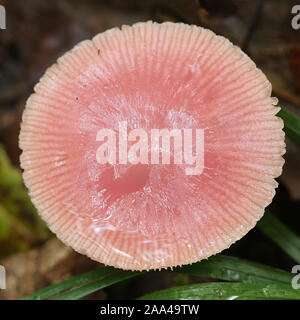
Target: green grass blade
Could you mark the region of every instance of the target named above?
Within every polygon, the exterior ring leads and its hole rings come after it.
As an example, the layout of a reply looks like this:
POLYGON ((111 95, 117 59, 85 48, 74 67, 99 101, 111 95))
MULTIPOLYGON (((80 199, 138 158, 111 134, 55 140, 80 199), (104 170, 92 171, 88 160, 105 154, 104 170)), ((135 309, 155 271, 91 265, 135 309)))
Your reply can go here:
POLYGON ((112 274, 100 280, 92 282, 88 284, 55 297, 54 300, 76 300, 86 296, 92 293, 107 287, 114 284, 125 280, 139 275, 143 273, 141 272, 119 271, 119 273, 112 274))
POLYGON ((298 263, 300 263, 300 238, 295 234, 277 218, 267 210, 264 216, 258 223, 258 228, 266 235, 271 239, 287 254, 291 257, 298 263))
POLYGON ((106 276, 114 272, 115 269, 109 267, 105 268, 102 268, 82 274, 61 282, 47 287, 21 299, 23 300, 42 300, 50 298, 56 295, 81 285, 84 285, 90 282, 106 276))
POLYGON ((300 118, 289 111, 285 108, 280 106, 281 108, 280 112, 276 115, 282 118, 284 122, 284 130, 288 137, 295 143, 300 146, 300 118))
MULTIPOLYGON (((126 276, 128 272, 113 268, 114 267, 102 267, 102 268, 82 274, 56 284, 47 287, 32 294, 22 298, 21 300, 39 300, 52 299, 60 295, 64 295, 73 290, 78 290, 92 284, 92 283, 96 283, 101 287, 101 282, 106 283, 108 282, 108 279, 112 279, 111 281, 117 282, 125 279, 124 272, 126 276)), ((140 274, 131 272, 132 276, 140 274)), ((88 287, 86 292, 92 289, 88 287)), ((83 292, 80 293, 83 294, 83 292)))
POLYGON ((216 283, 213 282, 209 283, 205 283, 183 286, 163 290, 148 294, 140 298, 142 300, 146 299, 151 300, 165 299, 166 300, 239 300, 270 300, 295 299, 300 300, 300 290, 293 289, 291 285, 283 284, 257 284, 235 283, 221 283, 223 282, 216 283))
POLYGON ((230 256, 221 255, 217 255, 206 260, 187 266, 179 268, 175 268, 174 272, 184 273, 189 275, 206 277, 216 279, 236 282, 253 283, 275 283, 290 284, 293 275, 288 272, 261 264, 230 256))

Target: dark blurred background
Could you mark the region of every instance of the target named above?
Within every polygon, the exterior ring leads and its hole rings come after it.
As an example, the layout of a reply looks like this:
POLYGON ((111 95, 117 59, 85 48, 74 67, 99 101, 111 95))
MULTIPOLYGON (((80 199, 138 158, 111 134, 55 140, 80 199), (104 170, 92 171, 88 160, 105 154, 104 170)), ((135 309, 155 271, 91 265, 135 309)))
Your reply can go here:
MULTIPOLYGON (((292 7, 300 2, 291 0, 158 0, 21 0, 0 0, 0 4, 6 8, 7 22, 7 30, 0 30, 0 263, 7 268, 7 290, 0 291, 0 299, 16 299, 52 283, 57 282, 82 272, 99 267, 99 265, 67 248, 52 235, 38 217, 23 185, 19 165, 18 135, 22 112, 27 98, 33 92, 33 87, 48 67, 55 62, 57 58, 80 41, 89 38, 109 28, 142 21, 153 20, 159 22, 170 21, 194 24, 208 28, 221 35, 225 36, 245 51, 265 73, 273 85, 273 95, 279 98, 280 103, 296 114, 300 115, 300 30, 293 30, 291 23, 293 16, 291 12, 292 7)), ((280 184, 275 198, 271 206, 272 211, 296 233, 300 235, 300 149, 287 139, 286 163, 283 174, 279 179, 280 184)), ((285 269, 290 270, 294 263, 274 244, 257 230, 255 229, 224 253, 249 259, 285 269)), ((200 279, 181 275, 155 275, 149 274, 123 283, 92 295, 90 298, 98 299, 113 298, 133 298, 148 292, 180 284, 192 283, 200 279)))

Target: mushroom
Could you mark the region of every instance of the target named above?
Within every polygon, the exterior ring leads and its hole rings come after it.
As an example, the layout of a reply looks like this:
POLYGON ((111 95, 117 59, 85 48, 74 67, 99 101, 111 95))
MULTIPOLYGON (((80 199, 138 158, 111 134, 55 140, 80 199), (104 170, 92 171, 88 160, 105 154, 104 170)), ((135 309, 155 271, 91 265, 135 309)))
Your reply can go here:
MULTIPOLYGON (((67 245, 99 262, 124 269, 135 270, 158 269, 193 263, 209 257, 227 248, 253 228, 274 196, 277 185, 275 178, 281 174, 285 149, 283 123, 276 115, 279 109, 276 98, 271 97, 271 84, 250 58, 228 40, 206 29, 181 23, 155 23, 151 21, 109 30, 80 43, 59 59, 57 63, 48 69, 29 98, 24 112, 20 135, 21 159, 24 180, 33 202, 51 230, 67 245), (142 146, 147 144, 151 129, 187 130, 203 132, 203 166, 200 174, 186 174, 187 163, 171 161, 167 164, 138 161, 142 146), (130 161, 119 152, 111 158, 111 150, 99 150, 109 140, 109 135, 99 136, 99 130, 108 130, 117 147, 122 139, 127 151, 139 142, 139 149, 130 161), (108 161, 99 164, 98 150, 108 161), (119 136, 121 123, 126 123, 126 130, 119 136), (140 127, 148 136, 134 134, 140 127)), ((174 155, 176 150, 175 144, 170 146, 169 155, 174 155)), ((193 138, 191 147, 195 150, 197 144, 193 138)), ((158 140, 157 150, 162 151, 158 140)))

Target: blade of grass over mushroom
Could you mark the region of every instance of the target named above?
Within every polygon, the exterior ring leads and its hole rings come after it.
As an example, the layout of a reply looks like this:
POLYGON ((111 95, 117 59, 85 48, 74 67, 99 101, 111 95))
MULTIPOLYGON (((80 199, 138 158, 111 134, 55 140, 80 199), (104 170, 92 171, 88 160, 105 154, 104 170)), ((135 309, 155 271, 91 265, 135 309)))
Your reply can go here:
POLYGON ((295 299, 300 300, 300 292, 292 288, 291 285, 283 284, 257 284, 235 283, 221 283, 223 282, 216 283, 212 282, 210 283, 205 283, 183 286, 163 290, 148 294, 139 298, 141 300, 147 299, 152 300, 164 299, 167 300, 193 300, 197 299, 206 300, 251 300, 255 299, 260 300, 287 299, 295 299))
POLYGON ((286 108, 279 106, 281 107, 281 109, 277 115, 283 119, 284 123, 284 130, 288 137, 295 143, 300 146, 300 118, 292 113, 288 110, 286 108))
POLYGON ((260 230, 277 244, 282 250, 296 261, 296 262, 300 263, 300 238, 295 234, 286 226, 270 212, 266 211, 264 217, 259 221, 258 226, 260 230))
MULTIPOLYGON (((142 273, 124 271, 110 267, 102 267, 102 268, 82 274, 56 284, 47 287, 32 294, 22 298, 22 300, 40 300, 51 299, 60 295, 65 295, 70 291, 82 289, 79 294, 83 296, 89 294, 91 289, 87 286, 92 284, 97 283, 97 289, 103 288, 111 284, 119 282, 131 277, 141 274, 142 273)), ((72 294, 75 296, 76 292, 72 294)))
POLYGON ((280 283, 291 284, 292 275, 289 272, 261 264, 234 257, 222 255, 218 255, 212 257, 207 260, 197 263, 179 268, 172 269, 173 271, 195 276, 199 276, 229 281, 249 283, 280 283))

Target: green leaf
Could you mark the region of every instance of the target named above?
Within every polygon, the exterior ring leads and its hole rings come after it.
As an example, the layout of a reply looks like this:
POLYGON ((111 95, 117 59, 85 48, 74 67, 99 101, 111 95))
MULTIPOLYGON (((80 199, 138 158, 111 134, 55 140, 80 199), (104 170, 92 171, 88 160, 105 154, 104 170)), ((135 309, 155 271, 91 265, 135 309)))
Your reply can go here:
POLYGON ((291 257, 298 263, 300 263, 300 238, 286 227, 282 222, 267 210, 264 216, 257 224, 260 230, 271 239, 287 254, 291 257))
POLYGON ((300 290, 293 289, 291 285, 283 284, 257 284, 235 283, 223 283, 221 282, 217 283, 214 282, 210 283, 204 283, 177 287, 163 290, 148 294, 140 298, 142 300, 146 299, 151 300, 165 299, 168 300, 219 300, 252 300, 295 299, 300 300, 300 290))
POLYGON ((139 272, 124 271, 111 267, 102 267, 102 268, 82 274, 56 284, 47 287, 33 294, 26 296, 20 300, 34 300, 57 299, 78 299, 98 290, 102 289, 108 286, 113 284, 138 275, 143 273, 139 272))
POLYGON ((288 137, 295 143, 300 146, 300 118, 289 111, 285 108, 280 106, 282 108, 281 109, 277 115, 278 116, 282 118, 284 122, 284 130, 288 137))
POLYGON ((217 255, 206 260, 190 265, 179 268, 175 268, 174 272, 184 273, 189 275, 206 277, 216 279, 236 282, 253 283, 277 283, 290 284, 293 275, 283 270, 257 263, 234 257, 222 255, 217 255))

